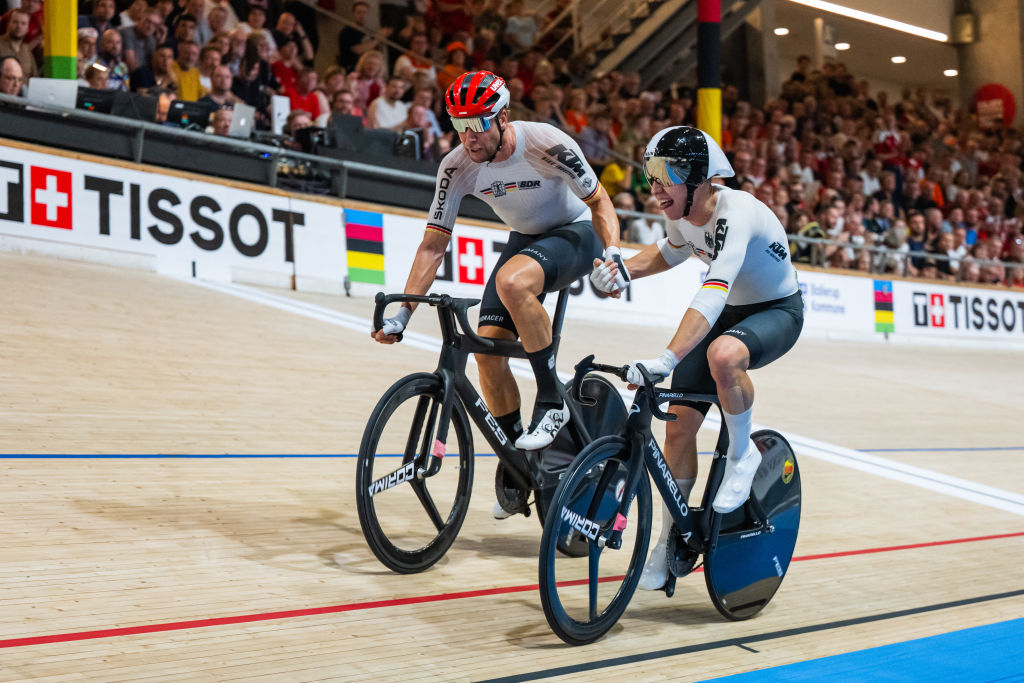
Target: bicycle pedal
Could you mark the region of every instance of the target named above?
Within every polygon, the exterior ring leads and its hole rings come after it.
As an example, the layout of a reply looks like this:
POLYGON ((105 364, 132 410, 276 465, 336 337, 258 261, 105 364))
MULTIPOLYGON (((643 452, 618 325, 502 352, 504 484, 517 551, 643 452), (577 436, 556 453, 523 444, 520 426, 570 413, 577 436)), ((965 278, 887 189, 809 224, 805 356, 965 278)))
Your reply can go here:
POLYGON ((673 574, 669 574, 668 578, 662 590, 663 590, 668 598, 673 597, 675 589, 676 583, 676 578, 673 574))

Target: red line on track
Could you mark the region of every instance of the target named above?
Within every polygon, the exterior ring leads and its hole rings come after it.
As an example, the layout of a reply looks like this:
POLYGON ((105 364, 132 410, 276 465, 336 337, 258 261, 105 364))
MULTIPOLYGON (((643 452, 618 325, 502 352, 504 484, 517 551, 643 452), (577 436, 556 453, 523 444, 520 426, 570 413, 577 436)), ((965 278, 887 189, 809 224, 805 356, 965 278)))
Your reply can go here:
MULTIPOLYGON (((0 640, 0 649, 34 645, 143 634, 302 617, 389 607, 509 594, 539 590, 536 584, 468 591, 355 603, 321 607, 164 623, 47 635, 0 640)), ((1003 534, 939 541, 794 557, 793 562, 836 558, 850 556, 1019 537, 1024 536, 1024 532, 1003 534)), ((620 576, 598 579, 602 581, 622 580, 620 576)), ((576 585, 586 582, 582 580, 559 584, 564 585, 576 585)))

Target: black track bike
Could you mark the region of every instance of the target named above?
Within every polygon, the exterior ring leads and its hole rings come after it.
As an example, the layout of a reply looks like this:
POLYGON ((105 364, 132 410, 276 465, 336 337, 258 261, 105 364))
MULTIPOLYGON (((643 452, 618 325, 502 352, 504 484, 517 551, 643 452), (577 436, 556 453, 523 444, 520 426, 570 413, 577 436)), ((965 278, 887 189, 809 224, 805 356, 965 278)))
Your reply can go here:
MULTIPOLYGON (((661 451, 651 432, 652 419, 672 420, 676 417, 659 409, 661 402, 684 399, 719 404, 715 395, 687 394, 655 387, 655 380, 639 365, 645 384, 638 390, 621 434, 599 438, 587 446, 570 465, 551 499, 540 548, 539 583, 544 613, 551 628, 564 642, 575 645, 591 643, 606 633, 623 614, 638 584, 646 560, 651 530, 652 497, 648 472, 675 519, 668 542, 669 578, 664 590, 671 597, 677 579, 695 570, 702 556, 706 587, 716 609, 730 621, 753 617, 771 600, 786 574, 796 542, 801 508, 800 474, 793 451, 784 437, 772 430, 758 430, 751 435, 762 456, 749 499, 738 510, 722 515, 710 507, 724 474, 728 435, 723 419, 701 506, 690 508, 680 496, 661 451), (586 556, 561 558, 555 551, 558 545, 586 541, 586 556)), ((625 382, 627 368, 595 364, 591 355, 576 365, 576 383, 593 371, 612 373, 625 382)))
MULTIPOLYGON (((570 410, 570 420, 547 449, 528 453, 517 450, 495 420, 465 374, 470 353, 527 358, 521 343, 480 337, 473 330, 466 312, 480 300, 438 295, 377 294, 373 329, 381 330, 386 305, 408 301, 431 305, 437 309, 442 335, 442 350, 435 372, 411 374, 399 380, 385 392, 368 420, 359 450, 356 474, 356 501, 360 525, 370 549, 385 566, 399 573, 421 572, 436 563, 453 543, 467 514, 473 482, 474 452, 470 420, 478 427, 499 459, 496 490, 504 508, 528 515, 533 504, 543 525, 547 505, 566 466, 585 446, 598 437, 619 432, 626 419, 625 405, 618 391, 604 377, 596 376, 581 378, 575 395, 584 397, 586 406, 571 398, 568 385, 561 390, 570 410)), ((568 289, 560 292, 552 322, 553 343, 558 344, 566 307, 568 289)), ((586 544, 578 539, 558 546, 566 554, 586 552, 586 544)))

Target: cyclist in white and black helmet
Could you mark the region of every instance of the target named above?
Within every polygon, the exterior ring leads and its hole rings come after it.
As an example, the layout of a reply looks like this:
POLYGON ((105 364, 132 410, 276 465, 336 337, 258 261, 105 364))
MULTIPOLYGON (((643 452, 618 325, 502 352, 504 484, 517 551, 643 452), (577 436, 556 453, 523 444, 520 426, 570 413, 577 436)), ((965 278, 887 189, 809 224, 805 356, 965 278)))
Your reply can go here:
MULTIPOLYGON (((633 278, 660 273, 686 260, 693 253, 709 267, 701 290, 694 296, 666 350, 657 358, 633 362, 629 377, 634 384, 643 383, 635 364, 642 363, 653 375, 672 376, 672 388, 685 392, 718 394, 729 435, 726 471, 712 507, 719 512, 729 512, 744 504, 762 457, 750 437, 754 388, 746 371, 764 366, 780 357, 795 344, 803 325, 803 306, 784 228, 771 210, 749 193, 710 183, 711 178, 733 176, 733 170, 721 149, 707 133, 695 128, 680 126, 661 130, 647 145, 643 168, 666 219, 666 237, 627 260, 624 266, 633 278)), ((694 484, 697 471, 696 433, 709 407, 709 403, 673 402, 669 408, 678 418, 666 424, 665 456, 684 501, 694 484)), ((667 580, 666 543, 673 519, 665 507, 661 537, 651 553, 640 580, 640 588, 657 591, 667 580)), ((622 289, 617 283, 623 268, 609 260, 596 265, 592 278, 596 286, 618 297, 622 289)))
MULTIPOLYGON (((442 160, 427 223, 404 292, 423 295, 429 289, 445 254, 462 197, 472 194, 487 203, 512 232, 486 286, 480 309, 479 335, 499 339, 521 338, 537 380, 537 398, 529 427, 524 433, 520 417, 520 395, 506 358, 484 355, 477 356, 482 393, 497 422, 521 450, 537 450, 549 445, 570 416, 558 390, 550 320, 541 303, 545 293, 559 290, 591 272, 596 256, 620 262, 618 221, 611 202, 577 144, 563 132, 549 124, 508 120, 509 92, 502 79, 487 71, 464 73, 450 85, 445 96, 446 107, 462 144, 442 160)), ((415 305, 407 303, 373 336, 382 343, 392 343, 406 325, 415 305)), ((503 518, 512 514, 495 505, 494 517, 503 518)))

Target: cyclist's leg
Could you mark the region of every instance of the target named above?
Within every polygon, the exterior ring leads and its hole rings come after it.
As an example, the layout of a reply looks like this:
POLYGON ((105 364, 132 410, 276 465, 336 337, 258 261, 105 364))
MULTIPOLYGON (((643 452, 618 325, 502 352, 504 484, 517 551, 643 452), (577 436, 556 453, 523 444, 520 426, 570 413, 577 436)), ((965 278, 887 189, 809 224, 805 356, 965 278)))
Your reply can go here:
POLYGON ((780 357, 794 345, 802 327, 802 304, 800 293, 756 307, 738 307, 740 310, 750 308, 753 312, 734 324, 710 345, 708 352, 708 363, 716 383, 722 408, 722 416, 728 428, 730 437, 724 477, 713 505, 718 512, 729 512, 744 504, 761 459, 758 450, 751 439, 754 387, 747 371, 767 364, 780 357))
POLYGON ((550 318, 541 304, 544 293, 562 289, 592 270, 593 259, 600 254, 600 243, 590 222, 582 221, 552 230, 539 236, 515 256, 498 272, 497 287, 500 296, 513 318, 537 380, 537 398, 530 427, 517 445, 528 450, 543 448, 549 444, 568 418, 568 410, 561 397, 555 366, 556 350, 552 342, 550 318))

